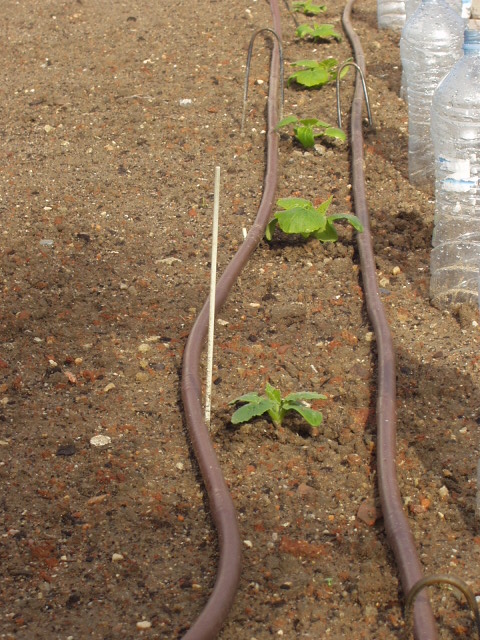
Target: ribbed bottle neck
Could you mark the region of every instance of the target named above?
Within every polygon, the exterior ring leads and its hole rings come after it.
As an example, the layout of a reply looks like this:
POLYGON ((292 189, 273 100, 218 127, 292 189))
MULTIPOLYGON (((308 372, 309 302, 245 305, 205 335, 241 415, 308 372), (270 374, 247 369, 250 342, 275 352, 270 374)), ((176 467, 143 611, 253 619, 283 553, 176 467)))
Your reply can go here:
POLYGON ((463 47, 464 55, 471 56, 480 55, 480 31, 477 30, 467 29, 464 34, 464 42, 463 47))

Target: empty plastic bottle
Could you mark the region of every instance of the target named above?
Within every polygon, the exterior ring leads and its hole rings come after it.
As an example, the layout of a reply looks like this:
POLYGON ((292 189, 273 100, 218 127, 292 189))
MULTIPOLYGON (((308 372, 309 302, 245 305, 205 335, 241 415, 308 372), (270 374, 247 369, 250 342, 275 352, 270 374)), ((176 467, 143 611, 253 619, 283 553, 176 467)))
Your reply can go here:
MULTIPOLYGON (((446 0, 449 5, 460 15, 465 19, 467 19, 470 17, 471 5, 471 0, 446 0)), ((421 0, 405 0, 405 8, 406 20, 408 20, 415 11, 421 4, 421 0)))
POLYGON ((455 302, 478 302, 480 255, 480 37, 480 31, 465 30, 464 57, 458 61, 436 90, 433 97, 431 116, 431 132, 435 154, 435 191, 436 195, 430 289, 431 296, 440 306, 455 302))
POLYGON ((430 112, 433 93, 439 83, 462 55, 464 20, 443 0, 422 0, 421 4, 404 26, 400 41, 400 51, 405 80, 408 106, 408 168, 410 182, 419 187, 432 188, 434 183, 434 160, 433 147, 430 136, 430 112))
POLYGON ((391 29, 397 31, 401 31, 405 22, 405 0, 377 0, 377 19, 379 28, 391 29))
MULTIPOLYGON (((466 26, 468 18, 470 18, 472 0, 446 0, 449 5, 465 20, 465 26, 466 26)), ((405 0, 405 9, 406 21, 410 20, 409 19, 420 5, 422 0, 405 0)), ((407 94, 405 74, 404 70, 402 70, 401 86, 400 91, 400 96, 403 100, 407 101, 407 94)))

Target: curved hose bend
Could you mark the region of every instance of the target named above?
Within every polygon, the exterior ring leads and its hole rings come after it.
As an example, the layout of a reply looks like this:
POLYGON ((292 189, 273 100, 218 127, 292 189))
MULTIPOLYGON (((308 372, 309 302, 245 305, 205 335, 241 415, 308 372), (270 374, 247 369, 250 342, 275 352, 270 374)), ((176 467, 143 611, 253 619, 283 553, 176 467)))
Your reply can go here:
MULTIPOLYGON (((356 213, 363 225, 364 231, 358 238, 362 277, 368 314, 376 336, 378 352, 377 440, 377 467, 380 498, 387 537, 394 552, 404 593, 408 594, 410 590, 423 576, 422 568, 417 553, 414 540, 404 512, 396 475, 395 457, 396 453, 396 390, 395 359, 392 338, 378 289, 365 191, 362 122, 362 85, 357 76, 351 115, 352 173, 352 192, 356 213)), ((414 632, 416 640, 435 640, 437 636, 435 620, 430 604, 425 594, 419 594, 414 611, 414 632)), ((365 74, 365 61, 360 41, 350 22, 351 9, 355 0, 349 0, 343 13, 343 25, 352 46, 357 64, 365 74)))
MULTIPOLYGON (((215 586, 205 607, 184 637, 184 640, 211 640, 218 634, 233 602, 240 578, 241 558, 241 544, 235 509, 219 464, 203 417, 200 375, 200 357, 208 328, 209 302, 208 297, 192 328, 184 352, 182 374, 182 396, 188 430, 206 488, 213 519, 219 538, 219 562, 215 586)), ((267 134, 266 167, 263 192, 256 218, 245 240, 218 281, 215 302, 215 312, 221 308, 238 276, 262 238, 272 210, 277 182, 278 158, 278 135, 275 129, 278 119, 277 109, 280 61, 278 43, 274 42, 270 68, 267 119, 267 134)), ((270 7, 275 31, 281 38, 281 26, 278 0, 270 0, 270 7)))

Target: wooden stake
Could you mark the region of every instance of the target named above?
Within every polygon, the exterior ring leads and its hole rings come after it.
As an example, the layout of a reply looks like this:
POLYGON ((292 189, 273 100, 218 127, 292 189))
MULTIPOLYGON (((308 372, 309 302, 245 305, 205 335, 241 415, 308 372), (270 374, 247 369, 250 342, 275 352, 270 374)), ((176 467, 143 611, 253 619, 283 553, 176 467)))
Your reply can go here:
POLYGON ((210 427, 213 362, 214 331, 215 315, 216 278, 218 237, 219 202, 220 182, 220 168, 218 165, 215 169, 214 194, 213 226, 212 233, 211 266, 209 309, 209 326, 208 335, 207 358, 206 390, 205 395, 205 422, 207 427, 210 427))

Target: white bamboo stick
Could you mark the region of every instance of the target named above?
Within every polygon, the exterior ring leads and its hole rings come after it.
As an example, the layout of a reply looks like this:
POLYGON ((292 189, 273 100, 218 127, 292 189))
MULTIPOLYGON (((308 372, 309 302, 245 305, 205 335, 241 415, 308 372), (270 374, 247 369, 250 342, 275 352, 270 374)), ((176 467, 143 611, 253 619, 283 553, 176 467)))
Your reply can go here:
POLYGON ((220 183, 220 166, 215 167, 214 196, 213 224, 212 233, 211 266, 209 309, 209 323, 208 334, 207 357, 206 391, 205 394, 205 422, 208 429, 210 426, 213 365, 214 330, 215 316, 216 278, 217 262, 218 236, 219 203, 220 183))

